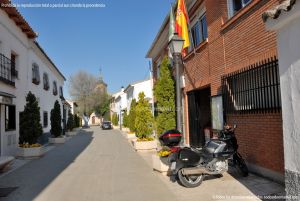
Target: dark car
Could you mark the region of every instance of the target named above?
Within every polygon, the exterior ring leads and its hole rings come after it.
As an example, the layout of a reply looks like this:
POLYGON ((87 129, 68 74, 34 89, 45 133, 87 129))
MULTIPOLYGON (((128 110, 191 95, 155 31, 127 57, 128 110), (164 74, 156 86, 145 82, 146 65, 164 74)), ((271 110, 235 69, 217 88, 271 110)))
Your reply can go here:
POLYGON ((102 129, 112 129, 112 123, 109 121, 106 121, 102 122, 102 126, 101 124, 102 129))

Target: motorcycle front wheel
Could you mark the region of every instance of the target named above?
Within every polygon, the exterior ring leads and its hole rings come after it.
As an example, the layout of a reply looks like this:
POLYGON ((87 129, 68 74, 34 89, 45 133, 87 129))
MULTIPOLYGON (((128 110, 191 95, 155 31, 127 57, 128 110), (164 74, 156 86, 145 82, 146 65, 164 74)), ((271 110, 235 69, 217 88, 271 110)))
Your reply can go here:
POLYGON ((193 188, 199 186, 202 182, 204 178, 204 175, 184 175, 182 174, 182 170, 181 168, 178 172, 178 178, 180 183, 184 186, 188 188, 193 188))

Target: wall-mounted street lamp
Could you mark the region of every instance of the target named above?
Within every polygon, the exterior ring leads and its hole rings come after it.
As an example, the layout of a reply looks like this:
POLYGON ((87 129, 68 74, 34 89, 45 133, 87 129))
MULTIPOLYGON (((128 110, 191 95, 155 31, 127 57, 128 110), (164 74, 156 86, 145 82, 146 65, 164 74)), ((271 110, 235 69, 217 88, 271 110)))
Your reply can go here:
POLYGON ((181 98, 180 79, 180 73, 179 69, 181 65, 182 67, 182 59, 181 55, 184 42, 184 40, 180 37, 179 37, 177 33, 174 33, 174 35, 170 41, 168 45, 173 57, 173 62, 175 67, 176 79, 176 102, 177 110, 176 115, 177 113, 177 130, 182 131, 181 107, 181 98))

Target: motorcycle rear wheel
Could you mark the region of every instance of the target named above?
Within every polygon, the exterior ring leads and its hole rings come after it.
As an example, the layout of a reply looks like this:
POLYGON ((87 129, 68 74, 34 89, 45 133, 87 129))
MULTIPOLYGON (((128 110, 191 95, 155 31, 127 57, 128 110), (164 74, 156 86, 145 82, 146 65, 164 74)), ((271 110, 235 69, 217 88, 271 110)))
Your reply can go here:
POLYGON ((249 173, 247 166, 244 160, 240 155, 240 154, 237 153, 237 157, 235 157, 235 159, 236 167, 239 172, 243 177, 247 177, 249 173))
POLYGON ((181 168, 178 172, 178 177, 180 184, 181 184, 186 187, 188 188, 192 188, 196 187, 200 185, 204 179, 205 176, 203 175, 184 175, 182 174, 182 170, 181 168))

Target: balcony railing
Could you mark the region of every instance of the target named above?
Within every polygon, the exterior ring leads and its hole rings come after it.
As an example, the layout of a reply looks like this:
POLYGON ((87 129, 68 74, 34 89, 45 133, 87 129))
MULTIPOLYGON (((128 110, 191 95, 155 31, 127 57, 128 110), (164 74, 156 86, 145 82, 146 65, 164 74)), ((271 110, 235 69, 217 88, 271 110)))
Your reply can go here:
POLYGON ((5 83, 10 85, 15 86, 14 78, 17 77, 17 71, 15 69, 15 63, 8 58, 6 57, 2 54, 0 54, 0 81, 4 82, 5 83))

